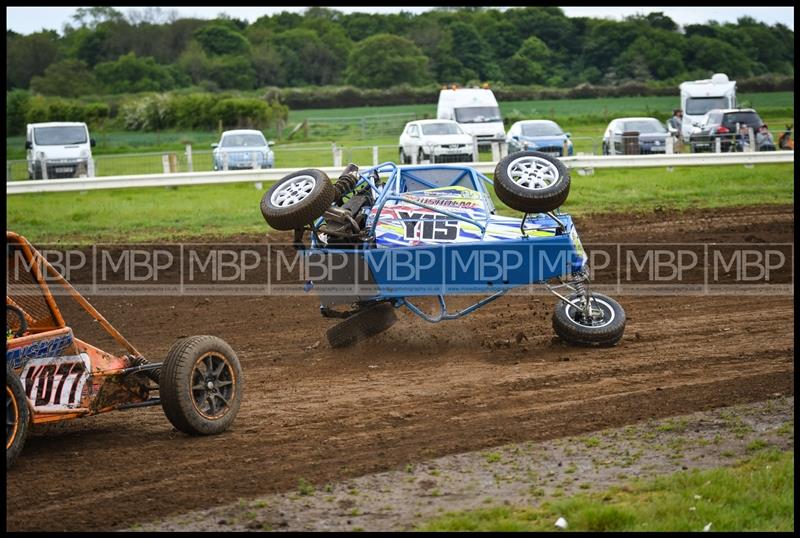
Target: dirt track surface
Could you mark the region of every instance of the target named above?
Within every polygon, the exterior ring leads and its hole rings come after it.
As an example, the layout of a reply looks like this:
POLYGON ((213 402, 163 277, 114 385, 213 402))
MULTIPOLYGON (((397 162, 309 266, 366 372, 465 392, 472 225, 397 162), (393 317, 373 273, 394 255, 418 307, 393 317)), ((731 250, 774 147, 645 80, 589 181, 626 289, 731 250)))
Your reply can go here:
MULTIPOLYGON (((786 397, 722 408, 599 431, 580 437, 568 437, 545 441, 513 443, 486 450, 454 454, 409 465, 404 468, 326 484, 322 488, 298 487, 290 491, 183 514, 155 524, 136 525, 132 530, 165 532, 280 530, 286 532, 346 532, 359 529, 379 532, 413 530, 444 513, 509 506, 539 507, 544 503, 584 493, 607 491, 611 487, 627 488, 630 479, 645 480, 682 471, 690 472, 734 464, 760 450, 794 450, 794 397, 786 397)), ((695 514, 696 529, 700 530, 708 521, 695 514)))
MULTIPOLYGON (((31 437, 14 469, 7 473, 7 530, 84 530, 119 529, 171 515, 294 488, 301 477, 315 484, 344 479, 440 456, 521 441, 551 439, 657 418, 793 394, 794 310, 792 296, 620 297, 628 316, 626 336, 614 349, 571 348, 554 339, 550 322, 553 300, 548 297, 511 297, 498 300, 461 320, 432 325, 399 310, 400 321, 390 330, 350 350, 331 350, 323 333, 334 321, 320 318, 315 297, 293 297, 89 297, 95 306, 150 358, 162 358, 176 337, 188 334, 215 334, 227 340, 241 357, 245 376, 245 399, 232 430, 214 438, 192 438, 174 432, 159 408, 125 411, 40 429, 31 437), (515 341, 521 331, 528 340, 515 341)), ((793 242, 793 207, 772 207, 576 219, 583 241, 700 242, 793 242)), ((90 341, 97 328, 69 307, 64 310, 77 335, 90 341)))

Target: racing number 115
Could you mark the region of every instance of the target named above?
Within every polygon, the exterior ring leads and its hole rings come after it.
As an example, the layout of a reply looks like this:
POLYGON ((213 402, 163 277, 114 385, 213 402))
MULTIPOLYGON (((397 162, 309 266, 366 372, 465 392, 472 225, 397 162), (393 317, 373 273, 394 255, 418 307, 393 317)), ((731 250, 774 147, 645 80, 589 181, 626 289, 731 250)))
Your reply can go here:
POLYGON ((455 241, 458 236, 459 225, 456 221, 448 220, 447 216, 428 213, 410 212, 398 211, 398 214, 402 220, 404 228, 404 238, 409 239, 436 240, 441 241, 455 241))

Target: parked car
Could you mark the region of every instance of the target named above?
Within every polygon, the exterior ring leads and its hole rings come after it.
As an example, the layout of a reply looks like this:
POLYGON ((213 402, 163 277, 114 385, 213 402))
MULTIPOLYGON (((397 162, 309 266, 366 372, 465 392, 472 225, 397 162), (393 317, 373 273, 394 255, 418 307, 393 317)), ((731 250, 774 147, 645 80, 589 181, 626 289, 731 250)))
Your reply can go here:
POLYGON ((248 169, 255 168, 257 164, 259 168, 272 168, 274 164, 274 153, 271 148, 274 142, 266 140, 262 132, 255 130, 231 130, 223 132, 219 142, 212 145, 213 149, 213 167, 215 171, 227 169, 248 169))
POLYGON ((401 164, 411 164, 412 156, 416 156, 417 163, 427 160, 434 162, 471 162, 473 158, 473 145, 472 136, 466 133, 457 122, 450 120, 420 120, 407 123, 399 139, 399 160, 401 164))
POLYGON ((749 142, 747 138, 748 128, 752 128, 754 135, 764 123, 758 114, 754 109, 748 108, 746 109, 714 109, 705 114, 700 121, 694 124, 694 129, 690 137, 692 152, 714 151, 716 146, 716 140, 720 138, 721 151, 743 151, 749 142))
POLYGON ((91 147, 95 147, 95 140, 90 138, 87 123, 79 122, 49 122, 27 124, 25 146, 27 154, 28 179, 38 179, 71 178, 89 175, 89 164, 91 157, 91 147))
POLYGON ((509 153, 526 150, 535 150, 553 156, 564 156, 564 143, 567 142, 567 155, 573 155, 573 145, 569 133, 565 133, 557 123, 549 120, 526 120, 513 123, 506 136, 509 153))
POLYGON ((626 154, 626 145, 640 154, 664 153, 666 148, 666 140, 669 134, 663 124, 655 118, 641 117, 631 117, 614 119, 609 124, 603 136, 602 153, 606 155, 626 154), (632 133, 627 135, 623 133, 632 133))

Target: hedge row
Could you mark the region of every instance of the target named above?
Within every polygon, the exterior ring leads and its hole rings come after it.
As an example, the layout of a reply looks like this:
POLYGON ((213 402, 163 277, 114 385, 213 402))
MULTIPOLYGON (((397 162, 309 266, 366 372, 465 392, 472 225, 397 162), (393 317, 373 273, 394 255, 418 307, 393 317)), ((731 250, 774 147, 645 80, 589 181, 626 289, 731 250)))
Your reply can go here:
POLYGON ((28 92, 22 91, 7 92, 7 134, 24 134, 26 123, 36 123, 52 121, 82 121, 94 124, 99 123, 110 116, 110 106, 103 102, 91 102, 85 103, 70 99, 56 98, 48 98, 41 96, 31 96, 28 92))
POLYGON ((187 94, 150 94, 133 100, 120 107, 120 113, 126 129, 150 131, 170 128, 212 130, 221 124, 223 128, 250 128, 265 129, 288 118, 288 107, 279 103, 260 99, 205 93, 191 93, 187 94))
POLYGON ((93 129, 101 126, 122 128, 134 131, 152 131, 171 128, 194 130, 215 130, 221 123, 223 128, 249 128, 266 129, 288 118, 288 106, 256 97, 242 97, 234 93, 190 93, 184 92, 131 94, 123 97, 116 96, 106 102, 87 101, 83 99, 67 99, 54 97, 34 96, 23 90, 7 91, 7 135, 23 134, 27 123, 54 121, 84 121, 93 129))

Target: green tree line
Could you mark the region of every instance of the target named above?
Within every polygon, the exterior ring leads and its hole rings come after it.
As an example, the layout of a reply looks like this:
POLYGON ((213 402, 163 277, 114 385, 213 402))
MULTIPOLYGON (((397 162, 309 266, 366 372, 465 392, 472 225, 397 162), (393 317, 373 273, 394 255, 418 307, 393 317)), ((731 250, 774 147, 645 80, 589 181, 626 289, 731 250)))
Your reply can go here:
POLYGON ((745 16, 732 23, 709 22, 681 27, 661 12, 632 16, 620 21, 583 17, 567 17, 559 7, 489 8, 439 8, 418 14, 404 12, 395 14, 345 13, 329 8, 310 8, 301 13, 284 12, 260 18, 251 23, 222 15, 213 20, 178 18, 157 10, 125 16, 111 7, 79 8, 61 33, 52 29, 23 36, 7 29, 7 90, 22 89, 43 95, 65 97, 140 92, 161 92, 184 88, 207 91, 252 90, 269 86, 282 88, 346 84, 366 88, 387 88, 403 84, 414 87, 435 84, 470 84, 478 81, 499 84, 571 88, 581 84, 614 85, 635 82, 661 83, 673 86, 685 79, 706 78, 714 72, 725 72, 734 79, 767 75, 794 76, 794 33, 784 24, 767 25, 745 16))

